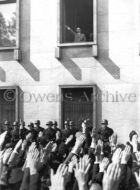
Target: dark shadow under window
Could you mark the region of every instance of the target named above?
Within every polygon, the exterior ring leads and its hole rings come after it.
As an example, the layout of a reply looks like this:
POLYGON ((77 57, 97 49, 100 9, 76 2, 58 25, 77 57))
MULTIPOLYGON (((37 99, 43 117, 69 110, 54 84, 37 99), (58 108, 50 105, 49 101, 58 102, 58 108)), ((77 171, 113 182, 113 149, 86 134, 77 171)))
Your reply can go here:
POLYGON ((93 0, 61 0, 61 43, 70 43, 77 42, 75 43, 82 42, 92 42, 93 40, 93 0), (80 34, 77 33, 79 32, 80 34))

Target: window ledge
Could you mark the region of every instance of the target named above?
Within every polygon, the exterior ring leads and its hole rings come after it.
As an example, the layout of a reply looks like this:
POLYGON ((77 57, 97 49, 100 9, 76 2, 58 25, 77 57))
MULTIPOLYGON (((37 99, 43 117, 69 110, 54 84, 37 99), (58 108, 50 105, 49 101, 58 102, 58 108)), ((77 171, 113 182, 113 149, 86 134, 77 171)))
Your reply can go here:
POLYGON ((70 47, 83 46, 89 46, 96 45, 96 43, 94 42, 83 42, 79 43, 63 43, 56 45, 59 47, 70 47))
POLYGON ((0 47, 0 51, 13 50, 15 50, 19 48, 17 47, 0 47))
POLYGON ((94 42, 91 42, 87 43, 78 43, 70 44, 72 43, 68 44, 69 43, 65 44, 61 44, 57 45, 57 47, 55 49, 55 58, 60 59, 65 55, 70 55, 68 56, 73 57, 73 55, 77 57, 81 57, 86 56, 84 57, 89 57, 93 56, 96 57, 98 53, 97 51, 98 47, 97 49, 97 44, 93 43, 94 42))
POLYGON ((12 60, 20 61, 21 59, 21 53, 19 48, 17 47, 0 47, 0 61, 14 61, 12 60))

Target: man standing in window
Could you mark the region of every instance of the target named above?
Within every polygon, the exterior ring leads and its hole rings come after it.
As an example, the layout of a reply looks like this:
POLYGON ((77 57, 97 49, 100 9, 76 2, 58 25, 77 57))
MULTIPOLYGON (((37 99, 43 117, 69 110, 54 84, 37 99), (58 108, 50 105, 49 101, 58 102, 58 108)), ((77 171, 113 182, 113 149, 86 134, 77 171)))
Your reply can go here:
POLYGON ((77 27, 76 30, 77 31, 73 31, 70 27, 66 25, 67 26, 65 26, 67 30, 71 32, 74 36, 74 42, 78 43, 81 42, 86 42, 86 38, 85 33, 84 35, 81 31, 81 28, 77 27))

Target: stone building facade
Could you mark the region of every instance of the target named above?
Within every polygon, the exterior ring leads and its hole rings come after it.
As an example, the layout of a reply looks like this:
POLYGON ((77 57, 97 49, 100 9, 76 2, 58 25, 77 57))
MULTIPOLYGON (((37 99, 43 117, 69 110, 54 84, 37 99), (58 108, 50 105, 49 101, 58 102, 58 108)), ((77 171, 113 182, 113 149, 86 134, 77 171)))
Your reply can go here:
MULTIPOLYGON (((79 43, 63 41, 63 37, 66 31, 64 24, 67 24, 63 14, 64 10, 63 0, 17 0, 17 18, 16 27, 17 31, 16 42, 16 47, 10 47, 0 48, 0 108, 0 119, 1 125, 7 118, 11 121, 21 119, 25 120, 26 123, 40 118, 43 127, 48 120, 56 120, 61 128, 65 119, 75 120, 76 126, 80 126, 81 119, 88 118, 91 120, 94 127, 98 127, 103 119, 108 119, 110 125, 119 135, 119 141, 127 141, 130 130, 134 129, 139 132, 140 118, 140 99, 139 95, 140 89, 140 67, 139 44, 140 26, 139 1, 135 0, 93 0, 92 4, 93 18, 87 13, 90 17, 92 21, 92 39, 85 42, 79 43)), ((79 26, 83 29, 82 31, 88 35, 89 30, 85 26, 79 26)), ((88 22, 88 16, 81 15, 84 23, 88 22)), ((74 21, 68 20, 69 24, 74 21)), ((69 19, 69 15, 65 13, 67 17, 69 19)), ((78 26, 79 22, 77 25, 73 25, 72 27, 78 26)))

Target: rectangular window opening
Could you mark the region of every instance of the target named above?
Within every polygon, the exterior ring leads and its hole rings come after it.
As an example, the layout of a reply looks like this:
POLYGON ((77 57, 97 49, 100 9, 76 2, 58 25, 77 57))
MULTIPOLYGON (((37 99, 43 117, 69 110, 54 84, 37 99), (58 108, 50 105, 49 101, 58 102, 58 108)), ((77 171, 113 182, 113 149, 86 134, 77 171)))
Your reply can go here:
POLYGON ((0 0, 0 49, 3 48, 12 47, 16 47, 17 45, 17 0, 0 0))
POLYGON ((3 130, 3 125, 6 120, 7 120, 8 122, 9 120, 12 125, 13 121, 18 120, 18 88, 14 87, 0 87, 0 131, 3 130))
POLYGON ((60 39, 60 43, 78 43, 93 42, 94 40, 93 22, 94 18, 93 11, 93 0, 61 0, 61 9, 60 13, 61 21, 61 27, 60 32, 61 34, 60 39))

